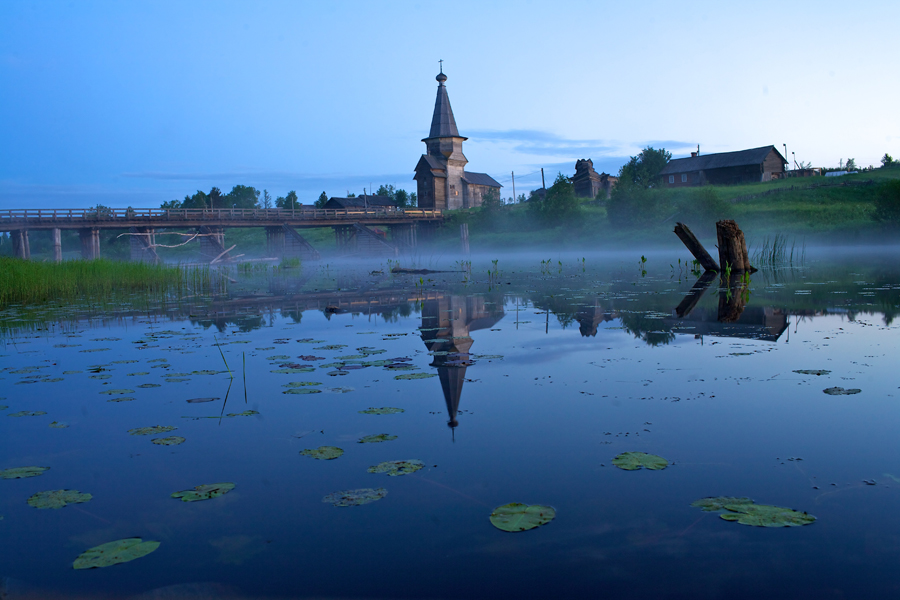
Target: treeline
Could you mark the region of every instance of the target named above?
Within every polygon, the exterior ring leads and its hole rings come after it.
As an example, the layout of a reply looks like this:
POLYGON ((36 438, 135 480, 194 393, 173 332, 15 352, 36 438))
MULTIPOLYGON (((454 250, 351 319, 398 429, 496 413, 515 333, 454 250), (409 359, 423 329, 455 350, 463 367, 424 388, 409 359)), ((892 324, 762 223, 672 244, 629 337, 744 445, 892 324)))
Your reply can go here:
MULTIPOLYGON (((186 194, 183 200, 173 200, 162 203, 161 209, 216 209, 233 208, 248 209, 263 208, 300 209, 303 205, 295 191, 291 190, 285 195, 273 199, 267 190, 260 191, 252 186, 235 185, 230 192, 223 194, 218 187, 212 187, 209 193, 199 190, 193 195, 186 194)), ((392 185, 381 185, 374 195, 390 197, 396 206, 402 208, 417 206, 417 193, 409 193, 392 185)), ((324 190, 312 204, 317 208, 323 208, 329 199, 324 190)), ((357 197, 354 193, 347 191, 347 197, 357 197)))

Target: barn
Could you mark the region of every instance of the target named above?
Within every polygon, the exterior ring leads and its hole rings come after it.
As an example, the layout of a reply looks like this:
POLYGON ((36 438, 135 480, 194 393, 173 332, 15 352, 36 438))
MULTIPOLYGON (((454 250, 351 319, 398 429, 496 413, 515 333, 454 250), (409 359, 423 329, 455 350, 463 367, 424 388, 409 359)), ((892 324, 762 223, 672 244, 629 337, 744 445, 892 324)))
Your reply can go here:
POLYGON ((731 152, 709 154, 700 156, 699 152, 692 152, 691 157, 670 160, 658 176, 662 187, 673 187, 696 186, 706 184, 734 184, 769 181, 783 176, 787 162, 773 145, 763 147, 731 152))

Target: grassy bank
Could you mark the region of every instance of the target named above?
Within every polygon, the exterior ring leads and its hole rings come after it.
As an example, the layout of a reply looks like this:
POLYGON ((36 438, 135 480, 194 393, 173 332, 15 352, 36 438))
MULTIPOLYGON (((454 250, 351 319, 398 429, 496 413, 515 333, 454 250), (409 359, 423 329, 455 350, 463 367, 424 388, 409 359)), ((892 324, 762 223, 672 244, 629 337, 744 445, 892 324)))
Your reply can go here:
POLYGON ((66 261, 58 263, 27 261, 9 258, 0 258, 0 307, 16 304, 37 303, 49 301, 72 301, 83 298, 91 298, 107 300, 134 294, 143 294, 156 297, 172 294, 209 294, 221 288, 224 279, 215 271, 205 266, 183 268, 143 263, 117 262, 103 259, 90 261, 66 261))

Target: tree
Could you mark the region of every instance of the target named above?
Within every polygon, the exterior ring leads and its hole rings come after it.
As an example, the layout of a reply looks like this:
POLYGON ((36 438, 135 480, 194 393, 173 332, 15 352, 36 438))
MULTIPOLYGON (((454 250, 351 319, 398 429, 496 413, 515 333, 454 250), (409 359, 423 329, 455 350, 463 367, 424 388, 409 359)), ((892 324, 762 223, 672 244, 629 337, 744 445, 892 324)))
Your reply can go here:
POLYGON ((390 197, 397 208, 403 208, 414 205, 415 201, 406 190, 396 188, 392 185, 381 185, 374 195, 390 197))
POLYGON ((324 208, 329 199, 325 191, 323 191, 315 202, 315 208, 324 208))
POLYGON ((495 188, 489 188, 488 191, 483 194, 481 207, 483 212, 490 213, 496 213, 503 206, 503 202, 499 195, 499 191, 495 188))
POLYGON ((267 189, 263 189, 263 195, 262 208, 267 209, 272 208, 272 196, 268 193, 267 189))
MULTIPOLYGON (((251 186, 235 185, 229 193, 222 197, 225 208, 235 208, 248 209, 257 208, 260 192, 251 186)), ((212 191, 209 196, 212 197, 212 191)))
POLYGON ((417 194, 416 192, 412 192, 409 196, 409 206, 412 207, 417 207, 417 194))
POLYGON ((182 202, 178 200, 170 200, 172 201, 163 202, 159 208, 166 209, 177 209, 182 208, 182 202))
POLYGON ((284 209, 297 209, 301 208, 298 198, 297 194, 294 190, 290 190, 285 197, 279 197, 276 201, 276 207, 284 209))
MULTIPOLYGON (((210 196, 199 190, 192 196, 186 195, 181 204, 181 208, 203 209, 210 208, 210 196)), ((218 191, 218 188, 212 188, 212 191, 218 191)))
POLYGON ((218 187, 213 187, 210 192, 208 196, 208 208, 224 208, 224 198, 221 191, 218 187))
POLYGON ((540 220, 552 224, 558 223, 576 216, 580 209, 580 204, 575 194, 574 187, 570 180, 559 172, 553 184, 543 195, 534 194, 529 204, 529 212, 540 220))
POLYGON ((852 171, 857 170, 857 166, 854 158, 848 158, 846 163, 845 170, 850 171, 852 171))
POLYGON ((619 181, 616 186, 650 188, 655 187, 658 182, 657 177, 662 170, 673 156, 663 148, 657 150, 649 146, 636 156, 632 156, 626 164, 622 166, 619 172, 619 181))
POLYGON ((885 153, 881 160, 882 167, 889 167, 894 166, 895 162, 893 158, 887 153, 885 153))

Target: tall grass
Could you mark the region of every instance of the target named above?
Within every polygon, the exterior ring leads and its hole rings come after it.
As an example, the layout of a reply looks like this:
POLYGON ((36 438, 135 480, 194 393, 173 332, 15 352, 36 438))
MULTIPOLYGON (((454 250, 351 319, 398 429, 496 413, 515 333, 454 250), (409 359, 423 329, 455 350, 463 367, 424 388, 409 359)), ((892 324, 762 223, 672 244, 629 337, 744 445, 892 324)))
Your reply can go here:
POLYGON ((175 294, 210 294, 222 289, 226 279, 207 265, 184 267, 133 262, 119 262, 100 259, 87 261, 80 260, 57 263, 27 261, 18 259, 0 257, 0 307, 12 304, 28 304, 62 300, 75 300, 83 298, 107 299, 119 296, 141 294, 157 297, 175 294))
POLYGON ((758 268, 767 267, 800 266, 805 262, 806 254, 805 242, 798 247, 796 241, 792 239, 789 244, 786 236, 782 234, 775 234, 773 238, 766 237, 760 246, 755 249, 751 257, 751 263, 758 268))

